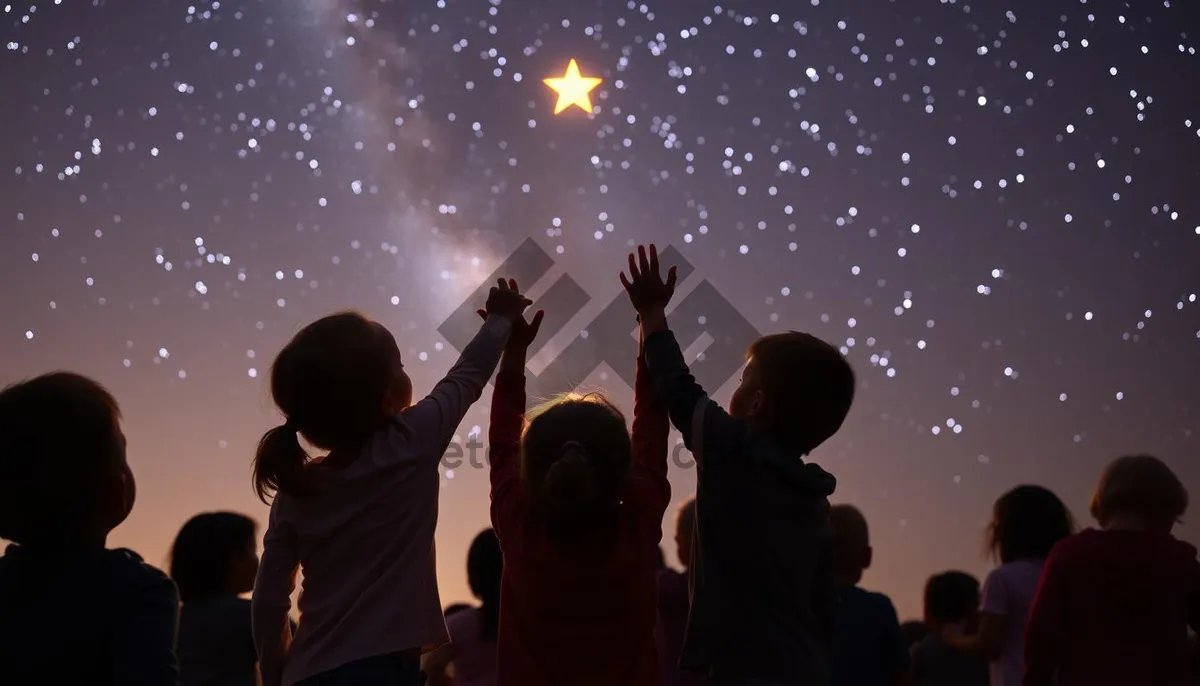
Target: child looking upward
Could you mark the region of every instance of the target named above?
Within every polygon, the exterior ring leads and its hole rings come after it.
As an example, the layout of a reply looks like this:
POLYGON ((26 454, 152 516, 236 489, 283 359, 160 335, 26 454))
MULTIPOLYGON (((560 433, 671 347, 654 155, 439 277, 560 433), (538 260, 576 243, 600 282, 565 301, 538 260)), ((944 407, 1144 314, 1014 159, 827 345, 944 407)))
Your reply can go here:
POLYGON ((640 317, 647 365, 653 384, 698 466, 695 538, 689 571, 692 603, 680 667, 701 672, 719 683, 829 684, 830 656, 836 601, 833 572, 828 497, 835 489, 834 477, 803 458, 839 430, 852 404, 856 384, 852 369, 836 348, 810 335, 791 332, 762 337, 750 347, 741 383, 731 398, 728 412, 712 401, 691 375, 677 340, 668 328, 665 311, 675 289, 675 267, 663 281, 655 247, 629 255, 630 276, 621 278, 640 317))

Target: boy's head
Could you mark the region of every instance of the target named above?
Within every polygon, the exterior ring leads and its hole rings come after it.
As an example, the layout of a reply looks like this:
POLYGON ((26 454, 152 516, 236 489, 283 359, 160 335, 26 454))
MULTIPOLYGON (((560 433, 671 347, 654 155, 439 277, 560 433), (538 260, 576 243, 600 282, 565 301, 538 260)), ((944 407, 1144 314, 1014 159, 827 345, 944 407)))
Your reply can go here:
POLYGON ((969 574, 958 571, 950 571, 932 576, 927 582, 924 594, 924 604, 925 624, 934 629, 950 624, 961 622, 971 619, 976 613, 980 599, 980 586, 978 580, 969 574))
POLYGON ((125 438, 121 430, 119 407, 110 393, 96 382, 74 373, 56 372, 7 387, 0 394, 0 537, 28 547, 103 546, 108 533, 128 517, 135 498, 135 483, 126 461, 125 438))
POLYGON ((1110 463, 1102 473, 1091 500, 1090 512, 1101 526, 1107 526, 1115 516, 1131 515, 1145 521, 1149 526, 1170 531, 1185 513, 1188 506, 1188 494, 1182 483, 1170 468, 1157 458, 1147 455, 1134 455, 1119 458, 1110 463))
POLYGON ((692 552, 696 502, 695 495, 685 501, 678 509, 675 520, 675 540, 677 547, 677 554, 682 565, 686 568, 690 567, 692 552))
POLYGON ((839 586, 848 587, 857 585, 861 580, 864 571, 871 566, 873 553, 869 543, 868 525, 862 513, 855 507, 845 504, 832 506, 830 515, 834 536, 834 561, 835 573, 839 586))
POLYGON ((799 454, 807 454, 838 431, 849 411, 855 394, 855 376, 848 362, 835 347, 811 335, 797 332, 785 332, 765 336, 755 341, 747 351, 747 364, 740 384, 731 397, 729 411, 732 416, 743 418, 756 424, 781 445, 799 454))

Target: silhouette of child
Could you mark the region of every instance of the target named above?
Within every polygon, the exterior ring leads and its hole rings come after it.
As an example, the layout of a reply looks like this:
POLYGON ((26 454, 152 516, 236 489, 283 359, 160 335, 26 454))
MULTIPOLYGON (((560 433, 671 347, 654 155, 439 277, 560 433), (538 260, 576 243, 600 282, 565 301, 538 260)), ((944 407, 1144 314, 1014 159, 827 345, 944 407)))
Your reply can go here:
POLYGON ((1000 564, 987 575, 983 585, 978 626, 971 631, 962 624, 949 624, 942 634, 947 644, 962 651, 988 661, 991 686, 1021 686, 1024 672, 1023 643, 1026 621, 1043 565, 1052 548, 1072 533, 1073 523, 1069 510, 1055 494, 1042 486, 1022 485, 1007 492, 995 502, 986 540, 989 551, 1000 564))
POLYGON ((170 573, 178 588, 181 601, 177 651, 179 659, 182 686, 257 686, 259 679, 256 654, 251 629, 251 603, 240 596, 252 591, 258 565, 257 548, 257 525, 252 519, 232 512, 214 512, 195 515, 181 528, 172 547, 170 573))
POLYGON ((467 558, 467 571, 468 583, 473 593, 482 602, 479 607, 466 606, 452 615, 447 614, 447 625, 452 642, 426 655, 423 669, 429 677, 427 686, 450 686, 448 668, 453 668, 453 686, 496 686, 496 641, 498 630, 503 557, 495 531, 489 528, 477 535, 470 547, 467 558))
POLYGON ((859 510, 849 505, 837 505, 832 507, 831 518, 834 536, 834 566, 839 598, 838 618, 833 651, 833 685, 838 686, 885 686, 907 682, 910 658, 908 646, 901 632, 898 616, 892 601, 885 594, 863 590, 859 585, 864 572, 871 564, 872 558, 867 521, 859 510))
POLYGON ((1172 537, 1172 529, 1187 510, 1188 494, 1178 477, 1161 461, 1145 454, 1118 458, 1103 471, 1089 507, 1101 529, 1088 529, 1058 544, 1045 563, 1025 635, 1026 686, 1098 686, 1140 684, 1183 686, 1189 683, 1191 654, 1186 629, 1200 630, 1200 568, 1195 547, 1172 537))
POLYGON ((684 640, 690 603, 687 571, 691 562, 693 536, 695 523, 695 497, 691 496, 678 509, 675 520, 675 539, 678 557, 685 570, 681 573, 665 567, 659 571, 657 584, 658 592, 658 621, 656 634, 663 686, 689 686, 703 684, 704 676, 695 672, 682 670, 678 666, 684 640))
POLYGON ((912 620, 901 622, 901 631, 910 650, 910 651, 926 637, 929 633, 929 629, 924 621, 912 620))
POLYGON ((791 332, 762 337, 749 348, 746 370, 726 412, 712 401, 690 373, 677 340, 667 326, 665 311, 675 288, 675 268, 663 282, 655 248, 628 257, 631 278, 621 277, 640 317, 648 368, 654 385, 698 466, 695 538, 690 570, 692 602, 680 667, 707 674, 714 683, 822 684, 830 681, 830 655, 836 599, 832 570, 828 497, 836 487, 834 477, 802 458, 838 431, 854 399, 854 372, 836 348, 808 334, 791 332))
POLYGON ((949 571, 931 577, 926 584, 924 596, 925 618, 928 634, 913 648, 913 686, 987 686, 990 681, 987 662, 948 646, 942 637, 942 630, 949 624, 972 624, 977 613, 980 599, 979 581, 965 572, 949 571))
POLYGON ((459 423, 494 371, 513 324, 530 302, 506 284, 489 294, 484 325, 449 372, 425 399, 411 406, 412 390, 395 339, 383 326, 351 312, 326 317, 302 329, 277 356, 272 369, 270 390, 287 422, 264 435, 255 459, 255 485, 261 499, 275 493, 253 598, 253 628, 264 686, 297 684, 420 683, 420 654, 448 640, 437 587, 433 540, 438 512, 438 464, 459 423), (287 618, 298 569, 304 571, 299 624, 293 640, 287 618), (311 459, 297 435, 328 455, 311 459))
POLYGON ((567 395, 534 410, 522 435, 522 414, 525 410, 525 357, 540 324, 540 312, 530 324, 518 323, 501 362, 494 389, 490 433, 492 520, 504 552, 500 631, 498 642, 498 685, 503 686, 657 686, 660 676, 654 637, 656 614, 656 579, 662 518, 670 499, 667 465, 669 426, 665 410, 656 401, 639 355, 631 433, 622 414, 601 395, 567 395))
POLYGON ((108 685, 175 686, 179 678, 175 651, 178 593, 169 578, 129 550, 105 548, 108 534, 129 516, 135 500, 135 482, 128 464, 118 405, 109 392, 91 379, 59 371, 10 386, 0 393, 0 526, 0 537, 12 542, 0 559, 0 680, 1 684, 108 685))

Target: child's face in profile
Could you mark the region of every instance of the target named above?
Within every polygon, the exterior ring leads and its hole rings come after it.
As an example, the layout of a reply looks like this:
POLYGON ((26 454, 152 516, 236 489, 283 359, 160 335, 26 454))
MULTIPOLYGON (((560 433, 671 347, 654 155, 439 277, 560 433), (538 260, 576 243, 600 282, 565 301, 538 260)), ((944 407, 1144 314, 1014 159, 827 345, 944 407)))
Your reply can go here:
POLYGON ((257 542, 254 536, 245 541, 244 549, 231 561, 230 577, 229 582, 231 592, 237 595, 252 592, 259 565, 259 559, 257 553, 257 542))
POLYGON ((761 412, 763 397, 761 386, 760 372, 754 358, 750 357, 745 367, 738 388, 733 391, 729 407, 729 413, 732 417, 744 419, 753 418, 761 412))
POLYGON ((412 402, 412 383, 404 368, 400 352, 394 338, 386 328, 376 323, 390 352, 392 371, 388 390, 386 394, 383 409, 385 416, 394 416, 410 406, 412 402))
POLYGON ((127 460, 127 441, 121 429, 119 419, 114 417, 116 441, 116 467, 112 475, 111 490, 111 495, 105 507, 106 513, 103 523, 106 533, 117 527, 125 521, 131 513, 136 500, 136 481, 127 460))

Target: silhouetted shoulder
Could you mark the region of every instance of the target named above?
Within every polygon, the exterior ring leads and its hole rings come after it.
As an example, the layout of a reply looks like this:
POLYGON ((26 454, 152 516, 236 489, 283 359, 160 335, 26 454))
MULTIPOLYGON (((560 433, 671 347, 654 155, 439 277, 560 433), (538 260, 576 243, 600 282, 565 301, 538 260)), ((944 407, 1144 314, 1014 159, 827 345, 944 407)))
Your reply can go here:
POLYGON ((109 579, 117 588, 124 588, 134 595, 155 595, 165 598, 171 598, 178 603, 178 592, 174 583, 163 571, 146 563, 137 553, 126 549, 114 549, 106 552, 105 565, 109 574, 109 579))

